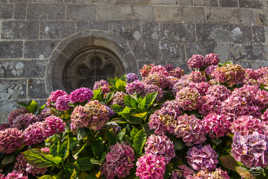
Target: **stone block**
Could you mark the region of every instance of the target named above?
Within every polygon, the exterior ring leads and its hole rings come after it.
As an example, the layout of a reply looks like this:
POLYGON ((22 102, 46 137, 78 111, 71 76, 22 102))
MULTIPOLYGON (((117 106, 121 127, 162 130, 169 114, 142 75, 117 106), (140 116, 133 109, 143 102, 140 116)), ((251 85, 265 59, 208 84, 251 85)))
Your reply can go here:
POLYGON ((30 98, 44 98, 48 96, 47 92, 46 91, 45 81, 41 79, 29 79, 28 82, 28 94, 30 98))
POLYGON ((15 16, 15 19, 26 19, 26 13, 28 4, 17 4, 17 3, 13 6, 15 6, 14 9, 15 7, 14 11, 16 12, 14 12, 15 16))
POLYGON ((17 100, 15 99, 21 98, 25 98, 26 96, 26 80, 2 80, 1 78, 0 83, 0 101, 17 100))
POLYGON ((14 9, 12 4, 0 4, 0 19, 8 19, 12 18, 13 14, 13 11, 14 9))
POLYGON ((256 42, 265 42, 266 39, 265 34, 264 27, 262 26, 253 26, 252 29, 253 37, 253 41, 256 42))
POLYGON ((193 0, 194 2, 194 6, 216 6, 217 8, 218 4, 218 0, 193 0))
POLYGON ((40 25, 40 39, 61 39, 74 33, 75 31, 76 33, 76 23, 72 22, 60 21, 56 21, 58 22, 41 22, 40 25))
POLYGON ((225 25, 205 24, 197 24, 196 28, 197 34, 197 39, 200 41, 208 41, 213 40, 219 42, 225 42, 246 43, 250 42, 252 38, 251 27, 238 25, 231 25, 233 24, 225 25))
POLYGON ((24 21, 4 21, 2 24, 2 29, 1 38, 4 39, 38 39, 39 33, 39 24, 38 22, 24 21))
POLYGON ((213 23, 218 24, 216 23, 231 24, 240 24, 239 17, 239 13, 238 9, 230 8, 224 8, 208 7, 210 8, 206 8, 206 19, 208 23, 213 23))
POLYGON ((6 100, 4 101, 0 101, 0 124, 5 123, 9 122, 8 121, 8 114, 19 106, 17 104, 16 101, 10 100, 12 101, 6 100))
POLYGON ((51 4, 60 3, 64 3, 64 0, 32 0, 32 3, 44 3, 45 4, 46 3, 51 4))
POLYGON ((21 41, 0 41, 0 58, 18 58, 22 57, 23 42, 21 41))
POLYGON ((53 50, 56 46, 58 42, 59 41, 51 40, 37 40, 35 41, 27 41, 25 42, 24 51, 24 57, 27 58, 37 58, 41 59, 48 58, 51 54, 53 50))
MULTIPOLYGON (((156 4, 161 4, 168 5, 166 4, 171 5, 176 5, 177 4, 177 0, 150 0, 150 3, 155 5, 156 4)), ((136 2, 137 1, 141 1, 141 2, 144 0, 133 0, 136 2)))
POLYGON ((15 78, 34 77, 44 77, 47 63, 47 61, 32 60, 30 61, 18 61, 8 60, 10 61, 5 60, 1 60, 0 63, 0 78, 15 78))
POLYGON ((238 8, 239 16, 239 20, 240 24, 249 25, 249 26, 254 25, 263 25, 264 23, 264 15, 262 10, 257 9, 241 8, 239 10, 238 8))
POLYGON ((97 19, 96 18, 96 8, 95 6, 79 5, 69 5, 67 8, 67 19, 70 20, 85 20, 89 21, 97 19))
POLYGON ((31 19, 48 20, 60 20, 65 18, 65 6, 56 4, 30 4, 28 10, 27 18, 31 19))
POLYGON ((206 55, 206 54, 214 52, 214 50, 217 45, 217 43, 215 41, 211 40, 209 41, 204 41, 190 42, 186 43, 186 59, 189 59, 193 54, 197 54, 206 55))
POLYGON ((177 5, 182 6, 193 6, 193 1, 195 0, 177 0, 176 3, 177 5))
POLYGON ((221 7, 238 7, 239 3, 237 2, 240 0, 219 0, 219 3, 221 7))
POLYGON ((245 8, 256 8, 261 9, 263 5, 261 1, 262 0, 239 0, 239 3, 240 7, 245 8))

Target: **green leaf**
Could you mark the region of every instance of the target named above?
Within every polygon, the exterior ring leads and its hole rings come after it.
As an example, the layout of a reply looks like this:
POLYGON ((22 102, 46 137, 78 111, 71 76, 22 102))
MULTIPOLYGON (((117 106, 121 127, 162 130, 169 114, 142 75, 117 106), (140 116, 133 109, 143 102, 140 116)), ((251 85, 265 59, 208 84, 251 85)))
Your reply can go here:
POLYGON ((117 137, 119 141, 122 141, 126 133, 126 128, 124 128, 118 133, 117 137))
POLYGON ((131 95, 128 95, 124 96, 124 103, 125 105, 130 107, 133 108, 137 108, 137 104, 138 104, 137 100, 132 96, 131 95))
POLYGON ((102 91, 100 90, 102 89, 95 89, 97 90, 93 90, 93 99, 100 99, 102 91))
POLYGON ((136 135, 139 130, 137 128, 133 127, 130 133, 130 137, 132 138, 132 141, 135 135, 136 135))
POLYGON ((142 112, 144 113, 139 113, 131 114, 131 116, 143 119, 146 117, 147 113, 148 112, 142 112))
POLYGON ((77 165, 80 171, 89 171, 91 170, 93 166, 91 162, 90 163, 90 158, 88 157, 81 157, 83 158, 79 158, 77 161, 77 165))
POLYGON ((158 93, 151 93, 147 95, 146 94, 146 99, 147 109, 149 109, 154 103, 157 97, 158 93))
POLYGON ((120 79, 117 79, 115 83, 115 88, 120 91, 125 91, 126 83, 126 82, 120 79))
POLYGON ((29 111, 31 113, 35 113, 38 108, 38 103, 34 100, 33 99, 27 107, 26 106, 27 111, 29 111))
POLYGON ((101 155, 105 150, 105 145, 104 145, 102 140, 97 140, 93 142, 92 143, 90 146, 94 156, 94 158, 97 158, 101 156, 101 155))
POLYGON ((57 177, 56 176, 48 175, 44 175, 40 177, 37 178, 40 179, 57 179, 57 177))
POLYGON ((146 137, 146 133, 143 128, 142 130, 141 128, 141 130, 137 132, 138 133, 134 136, 133 143, 133 147, 135 151, 137 154, 141 154, 143 150, 143 148, 146 142, 147 136, 146 137))
POLYGON ((91 158, 90 161, 91 164, 97 165, 101 165, 103 164, 99 161, 93 158, 91 158))
POLYGON ((29 163, 39 168, 45 168, 53 166, 57 166, 61 163, 62 159, 61 157, 55 156, 55 157, 50 154, 45 154, 40 151, 40 149, 35 148, 31 149, 30 149, 22 153, 28 162, 29 163))
POLYGON ((75 158, 73 159, 77 159, 80 153, 83 152, 83 151, 87 146, 89 144, 85 143, 80 149, 77 153, 75 153, 73 157, 75 158))
POLYGON ((127 119, 129 115, 131 112, 131 107, 130 109, 127 105, 123 110, 124 111, 119 112, 118 114, 126 119, 127 119))
POLYGON ((15 156, 13 155, 6 155, 1 162, 1 165, 7 165, 14 162, 15 160, 15 156))

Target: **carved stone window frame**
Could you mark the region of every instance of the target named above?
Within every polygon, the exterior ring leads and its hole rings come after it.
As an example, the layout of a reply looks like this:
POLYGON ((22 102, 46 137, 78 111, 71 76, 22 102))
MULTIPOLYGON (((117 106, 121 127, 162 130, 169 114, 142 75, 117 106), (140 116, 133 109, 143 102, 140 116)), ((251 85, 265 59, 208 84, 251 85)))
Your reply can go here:
POLYGON ((64 73, 66 65, 78 54, 85 50, 91 49, 93 48, 97 49, 101 49, 111 53, 119 60, 116 62, 122 66, 122 71, 125 73, 133 72, 137 72, 137 63, 135 57, 126 40, 125 40, 118 34, 113 33, 105 31, 99 31, 91 30, 77 33, 62 40, 53 51, 53 52, 49 59, 46 76, 46 89, 49 94, 52 90, 61 89, 66 90, 66 84, 64 84, 64 73))

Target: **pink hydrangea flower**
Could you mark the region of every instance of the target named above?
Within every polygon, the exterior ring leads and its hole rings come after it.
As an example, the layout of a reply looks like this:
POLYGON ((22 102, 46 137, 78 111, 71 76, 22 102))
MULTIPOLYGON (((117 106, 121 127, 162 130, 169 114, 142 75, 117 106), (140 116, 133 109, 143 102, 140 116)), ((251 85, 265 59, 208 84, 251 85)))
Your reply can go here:
POLYGON ((152 84, 157 86, 163 89, 167 88, 169 85, 169 83, 167 79, 167 75, 165 75, 161 73, 153 72, 155 73, 151 73, 143 79, 144 83, 148 84, 152 84))
POLYGON ((57 133, 61 133, 64 132, 65 128, 65 124, 66 125, 63 121, 63 120, 55 116, 50 116, 45 119, 46 127, 46 131, 47 135, 51 136, 57 133))
POLYGON ((200 104, 201 96, 197 89, 193 88, 186 87, 180 90, 180 91, 176 93, 176 100, 182 109, 188 111, 195 110, 199 108, 200 104))
POLYGON ((155 65, 157 66, 152 66, 151 70, 150 70, 149 74, 154 74, 155 73, 160 74, 164 76, 168 76, 169 74, 165 67, 161 65, 155 65))
POLYGON ((111 102, 112 105, 117 104, 117 105, 124 106, 124 98, 127 94, 123 92, 119 91, 117 91, 114 95, 111 102))
POLYGON ((28 113, 28 111, 24 108, 19 108, 9 113, 8 118, 8 123, 11 124, 13 123, 13 120, 17 119, 15 118, 22 114, 28 113))
POLYGON ((165 159, 166 163, 169 163, 170 160, 175 157, 175 153, 174 146, 173 142, 166 136, 164 135, 156 135, 152 134, 147 140, 146 144, 145 145, 145 154, 150 154, 163 156, 165 159))
POLYGON ((24 141, 22 133, 22 131, 21 131, 16 128, 10 128, 0 131, 0 153, 3 153, 8 154, 12 153, 18 149, 23 145, 24 141))
POLYGON ((148 75, 150 72, 152 67, 156 65, 153 64, 148 64, 150 65, 145 65, 140 69, 140 73, 142 77, 144 77, 148 76, 148 75))
POLYGON ((266 109, 266 111, 262 114, 261 119, 264 121, 268 121, 268 109, 266 109))
POLYGON ((197 83, 203 82, 206 81, 206 76, 199 71, 193 71, 189 74, 189 78, 192 82, 197 83))
POLYGON ((133 94, 143 95, 144 94, 144 90, 145 86, 144 82, 136 80, 137 81, 131 82, 133 83, 128 83, 126 87, 126 91, 127 93, 132 95, 133 94))
POLYGON ((263 106, 264 108, 268 107, 268 91, 262 90, 258 90, 257 94, 254 95, 256 95, 255 97, 256 102, 257 100, 258 105, 263 106))
POLYGON ((264 135, 257 132, 253 132, 252 134, 248 135, 240 135, 239 133, 235 133, 235 134, 233 138, 232 151, 231 150, 233 158, 236 160, 243 163, 243 164, 249 168, 254 167, 262 167, 264 168, 268 166, 268 140, 267 136, 264 135))
POLYGON ((50 152, 50 148, 46 147, 44 147, 40 149, 41 151, 41 152, 49 154, 50 152))
POLYGON ((145 94, 143 95, 148 95, 146 94, 157 92, 158 94, 157 95, 157 99, 158 101, 162 99, 163 95, 163 90, 157 86, 155 85, 149 85, 145 84, 144 92, 145 94))
POLYGON ((207 77, 212 78, 212 74, 213 72, 217 67, 217 65, 212 65, 208 66, 205 70, 205 74, 206 72, 207 77))
POLYGON ((175 96, 177 92, 178 92, 185 87, 187 87, 190 83, 191 81, 187 78, 185 79, 180 79, 173 85, 172 92, 175 96))
POLYGON ((0 124, 0 131, 3 130, 4 130, 10 127, 11 126, 7 123, 2 123, 4 124, 0 124))
POLYGON ((101 89, 102 93, 106 93, 110 92, 110 87, 109 83, 105 80, 99 80, 101 81, 96 81, 93 86, 93 90, 101 89))
POLYGON ((193 55, 187 62, 189 69, 193 70, 196 69, 200 69, 204 67, 204 57, 201 55, 193 55))
POLYGON ((206 93, 206 95, 209 95, 214 97, 218 100, 223 101, 228 98, 231 95, 231 91, 229 89, 222 85, 211 85, 208 89, 206 93))
POLYGON ((34 123, 29 126, 24 130, 23 134, 26 146, 27 145, 31 145, 38 144, 42 142, 49 136, 47 132, 46 131, 47 126, 45 122, 37 122, 35 123, 34 123))
POLYGON ((218 55, 217 55, 213 53, 209 53, 211 54, 207 54, 204 59, 204 63, 206 66, 213 65, 218 65, 219 61, 220 61, 218 55))
POLYGON ((229 175, 228 175, 227 171, 225 171, 219 168, 218 167, 215 171, 201 170, 197 173, 192 176, 187 176, 186 179, 230 179, 229 175))
POLYGON ((39 121, 39 118, 35 115, 31 113, 26 113, 18 115, 15 119, 14 118, 10 124, 10 127, 14 128, 21 129, 21 130, 26 128, 31 124, 39 121))
POLYGON ((177 167, 179 168, 177 169, 172 172, 171 179, 177 179, 188 178, 186 177, 190 176, 194 174, 194 171, 185 165, 181 165, 177 167))
POLYGON ((54 103, 56 103, 57 98, 64 95, 68 95, 67 92, 66 92, 62 90, 58 90, 51 92, 51 93, 47 100, 46 104, 48 107, 52 107, 53 106, 54 108, 54 103))
POLYGON ((17 172, 19 171, 12 171, 12 172, 7 174, 7 176, 3 179, 28 179, 28 176, 24 176, 23 173, 17 172))
POLYGON ((192 88, 196 88, 200 94, 200 95, 204 96, 205 95, 207 91, 210 86, 210 84, 206 82, 194 83, 190 82, 192 83, 189 83, 189 87, 192 88))
POLYGON ((168 75, 167 80, 169 84, 168 87, 169 89, 173 89, 174 84, 176 84, 179 80, 179 78, 173 76, 169 76, 168 75))
POLYGON ((169 76, 172 76, 178 78, 182 78, 180 77, 184 75, 184 70, 179 67, 177 67, 175 68, 170 71, 169 72, 169 76))
POLYGON ((176 137, 181 138, 185 142, 187 146, 190 146, 196 144, 201 144, 206 141, 204 126, 203 128, 201 120, 197 118, 193 115, 190 116, 186 114, 183 115, 178 117, 177 119, 177 123, 176 127, 175 132, 176 137))
POLYGON ((207 170, 212 171, 217 168, 216 167, 218 163, 218 156, 216 152, 214 151, 210 145, 206 145, 204 146, 198 145, 200 146, 195 146, 189 149, 186 156, 188 164, 195 170, 199 171, 200 170, 207 170))
POLYGON ((164 177, 166 164, 165 159, 164 157, 157 155, 150 154, 146 154, 139 158, 136 164, 137 168, 136 169, 136 176, 137 176, 141 179, 163 179, 164 177))
POLYGON ((91 89, 87 88, 81 88, 77 89, 71 92, 70 97, 70 101, 73 103, 81 103, 91 100, 91 99, 93 96, 93 91, 92 93, 91 89))
POLYGON ((69 102, 70 102, 70 98, 69 95, 64 95, 59 97, 58 97, 56 101, 56 104, 55 105, 57 110, 60 111, 65 111, 70 109, 69 102))
POLYGON ((106 160, 103 166, 102 171, 104 175, 105 175, 107 179, 112 179, 116 177, 118 178, 122 178, 126 177, 130 174, 130 170, 134 167, 135 155, 134 151, 133 150, 130 146, 125 144, 120 144, 118 143, 110 147, 110 151, 106 156, 106 160))
POLYGON ((216 98, 216 97, 208 95, 204 96, 202 96, 201 103, 201 105, 199 109, 198 108, 198 112, 204 116, 208 115, 210 113, 214 113, 212 112, 219 113, 220 113, 221 109, 221 101, 216 98))
POLYGON ((210 113, 202 120, 202 124, 207 134, 212 138, 217 138, 225 136, 229 131, 230 125, 231 127, 231 122, 229 121, 227 116, 223 115, 218 115, 215 113, 210 113))

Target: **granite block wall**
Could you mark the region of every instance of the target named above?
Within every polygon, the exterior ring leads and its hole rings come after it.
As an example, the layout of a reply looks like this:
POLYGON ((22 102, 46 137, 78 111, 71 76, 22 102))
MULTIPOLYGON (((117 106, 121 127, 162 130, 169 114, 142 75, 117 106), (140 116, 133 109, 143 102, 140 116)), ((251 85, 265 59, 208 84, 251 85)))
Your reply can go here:
POLYGON ((120 38, 116 43, 124 50, 122 61, 133 64, 127 71, 136 71, 144 64, 148 63, 165 64, 169 63, 180 65, 186 69, 185 63, 190 56, 195 53, 205 54, 211 52, 219 54, 222 61, 230 60, 248 67, 256 68, 260 66, 268 65, 268 0, 0 0, 0 121, 6 121, 8 112, 15 107, 17 101, 26 101, 32 99, 42 102, 53 88, 50 84, 49 70, 52 58, 56 55, 66 57, 69 50, 59 48, 65 43, 70 42, 75 34, 97 32, 107 32, 113 39, 120 38))

